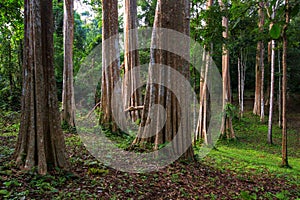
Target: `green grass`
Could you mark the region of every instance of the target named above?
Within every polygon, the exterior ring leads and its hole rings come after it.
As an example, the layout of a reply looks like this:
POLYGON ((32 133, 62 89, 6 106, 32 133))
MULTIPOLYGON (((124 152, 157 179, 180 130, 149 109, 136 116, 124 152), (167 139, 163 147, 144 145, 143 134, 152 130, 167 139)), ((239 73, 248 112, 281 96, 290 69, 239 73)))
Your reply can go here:
POLYGON ((288 130, 288 136, 289 146, 288 151, 290 168, 284 168, 280 167, 281 161, 281 129, 275 126, 273 130, 274 145, 267 144, 267 132, 268 130, 267 125, 260 123, 258 118, 250 113, 246 113, 245 117, 241 120, 234 121, 234 128, 237 140, 225 140, 219 141, 215 149, 212 150, 206 158, 204 158, 204 162, 212 166, 221 170, 231 170, 238 174, 268 174, 285 179, 300 186, 300 148, 295 141, 297 141, 297 135, 295 130, 288 130))
MULTIPOLYGON (((300 187, 300 147, 298 142, 299 136, 295 130, 288 130, 288 145, 289 163, 292 168, 284 168, 280 167, 281 161, 281 129, 275 126, 273 130, 274 145, 267 144, 267 124, 259 122, 259 118, 250 113, 246 113, 243 119, 234 121, 234 128, 237 140, 219 140, 215 148, 204 158, 200 162, 210 166, 221 171, 225 174, 233 174, 241 180, 247 179, 255 181, 257 177, 272 177, 284 179, 288 185, 296 185, 300 187)), ((56 199, 75 198, 89 199, 96 198, 97 190, 103 190, 107 187, 116 187, 111 185, 105 186, 102 182, 98 183, 99 180, 105 180, 105 177, 112 172, 99 162, 88 157, 81 158, 77 155, 70 158, 71 164, 86 169, 87 176, 101 178, 96 180, 92 179, 87 180, 87 188, 98 189, 93 193, 84 188, 77 190, 82 184, 80 179, 76 179, 63 175, 49 175, 42 177, 35 174, 30 176, 22 174, 16 179, 0 179, 3 183, 0 189, 0 197, 10 198, 14 197, 17 199, 33 194, 38 195, 45 194, 56 195, 56 199), (26 183, 20 179, 29 178, 25 185, 19 185, 26 183), (72 186, 72 190, 67 188, 72 186)), ((13 154, 13 148, 19 128, 18 117, 11 113, 8 115, 0 117, 0 138, 5 138, 0 146, 0 160, 13 154)), ((66 138, 66 144, 69 148, 72 154, 83 154, 88 155, 88 151, 79 147, 83 145, 80 137, 76 134, 69 134, 66 138)), ((128 135, 120 133, 116 134, 105 132, 106 136, 110 138, 120 148, 126 149, 131 143, 134 138, 128 135)), ((277 193, 266 191, 261 199, 288 199, 291 195, 295 196, 295 192, 291 194, 286 190, 280 188, 277 193)), ((231 195, 237 199, 260 199, 255 192, 249 192, 247 188, 237 193, 231 195)), ((10 162, 5 162, 3 166, 0 166, 0 178, 8 176, 13 177, 13 172, 10 166, 10 162)), ((166 174, 162 175, 170 180, 171 183, 180 184, 181 178, 180 173, 166 174)), ((150 186, 160 178, 154 174, 153 177, 154 182, 146 175, 142 175, 142 180, 147 182, 150 186)), ((124 187, 124 193, 127 195, 132 195, 136 193, 135 188, 129 186, 124 187)), ((179 188, 182 197, 188 198, 188 192, 183 188, 179 188)), ((121 194, 116 193, 111 195, 111 199, 119 199, 121 194)), ((219 198, 212 193, 205 197, 213 199, 219 198)), ((127 180, 130 176, 126 178, 116 179, 118 182, 127 180)), ((214 184, 217 177, 212 177, 211 183, 214 184)), ((264 189, 257 186, 258 192, 264 189)), ((300 196, 300 191, 297 193, 296 196, 300 196)), ((185 167, 182 172, 185 173, 185 167)))

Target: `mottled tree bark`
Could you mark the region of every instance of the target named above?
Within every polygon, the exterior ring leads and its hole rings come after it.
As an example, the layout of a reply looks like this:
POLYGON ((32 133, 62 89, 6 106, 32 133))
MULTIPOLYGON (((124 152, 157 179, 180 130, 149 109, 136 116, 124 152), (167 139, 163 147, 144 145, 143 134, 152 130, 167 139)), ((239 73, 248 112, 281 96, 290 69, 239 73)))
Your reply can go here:
MULTIPOLYGON (((259 40, 257 45, 256 64, 256 76, 255 95, 253 113, 260 116, 260 121, 263 122, 264 120, 264 50, 264 44, 263 40, 259 40)), ((261 33, 263 32, 264 20, 264 10, 263 12, 264 6, 265 6, 263 1, 262 0, 259 4, 259 24, 258 22, 259 29, 261 33)))
POLYGON ((290 19, 289 12, 289 0, 285 0, 285 24, 283 30, 283 46, 282 67, 283 71, 282 78, 282 162, 282 166, 287 167, 289 166, 288 161, 287 142, 287 130, 286 111, 286 106, 287 86, 287 42, 288 44, 287 35, 287 30, 290 19))
POLYGON ((247 50, 240 49, 240 54, 238 60, 238 92, 240 112, 239 113, 241 119, 243 117, 244 109, 244 96, 245 80, 246 72, 247 54, 247 50))
POLYGON ((271 41, 272 45, 271 62, 271 74, 270 91, 270 96, 269 111, 268 128, 268 142, 269 144, 273 144, 272 135, 272 125, 273 113, 274 95, 274 79, 275 57, 275 41, 273 40, 271 41))
POLYGON ((119 65, 120 67, 119 58, 119 43, 117 33, 118 35, 118 0, 112 0, 108 1, 102 0, 102 19, 103 23, 102 32, 102 73, 101 96, 101 109, 100 124, 104 127, 113 131, 117 131, 117 124, 116 124, 112 114, 112 96, 114 88, 119 80, 120 74, 119 65))
MULTIPOLYGON (((275 74, 274 76, 275 70, 275 40, 271 40, 270 45, 270 53, 271 51, 270 60, 271 73, 270 84, 270 95, 269 110, 268 129, 268 142, 269 144, 273 144, 272 131, 273 110, 274 100, 274 90, 275 74)), ((271 19, 274 19, 276 13, 275 6, 273 6, 272 11, 271 19)), ((273 22, 271 22, 270 26, 270 30, 272 28, 273 24, 273 22)))
MULTIPOLYGON (((203 139, 205 144, 207 145, 212 143, 210 134, 209 136, 208 133, 209 113, 210 109, 209 108, 209 101, 208 103, 209 98, 209 94, 207 86, 207 77, 208 71, 210 67, 212 64, 211 52, 213 51, 213 44, 211 43, 209 48, 204 47, 205 51, 203 53, 203 63, 205 63, 205 65, 201 67, 200 76, 200 105, 198 121, 196 131, 196 135, 195 139, 197 140, 201 137, 203 139)), ((206 9, 209 9, 212 5, 213 4, 213 0, 208 0, 206 4, 206 9)), ((209 24, 209 20, 212 20, 210 18, 208 21, 209 24)))
POLYGON ((54 73, 53 54, 53 25, 52 0, 25 0, 24 9, 25 25, 23 75, 22 109, 20 129, 17 143, 14 155, 17 164, 21 169, 30 170, 37 165, 38 174, 46 174, 49 166, 58 167, 67 169, 69 165, 67 158, 63 134, 60 121, 58 106, 56 84, 54 73))
POLYGON ((137 0, 125 0, 125 11, 124 15, 125 25, 125 54, 124 52, 125 75, 123 93, 124 104, 124 108, 128 110, 129 109, 129 115, 133 122, 140 118, 140 111, 136 108, 141 105, 140 89, 136 87, 139 83, 139 74, 137 68, 133 71, 134 67, 139 66, 138 40, 137 33, 137 0), (131 112, 129 108, 132 108, 131 112))
MULTIPOLYGON (((220 131, 223 136, 227 135, 227 138, 235 138, 235 136, 232 124, 232 116, 228 116, 226 113, 226 108, 228 104, 231 104, 231 98, 232 100, 231 94, 230 81, 229 60, 229 49, 225 46, 227 45, 223 44, 222 63, 222 68, 223 88, 223 111, 224 113, 222 118, 222 122, 220 131)), ((224 39, 228 39, 229 35, 228 34, 228 19, 225 15, 222 18, 222 26, 226 28, 223 32, 223 37, 224 39)), ((224 3, 220 0, 219 1, 219 3, 222 9, 226 9, 224 3)))
MULTIPOLYGON (((177 97, 167 88, 161 85, 153 84, 148 84, 146 91, 146 98, 144 103, 144 107, 141 120, 140 132, 137 137, 134 143, 141 144, 144 142, 153 142, 155 150, 159 149, 159 145, 169 142, 175 137, 180 128, 185 130, 180 130, 184 134, 183 138, 177 139, 174 148, 175 153, 180 152, 184 149, 188 149, 187 150, 182 157, 191 159, 193 156, 193 150, 191 146, 191 132, 188 125, 179 127, 182 119, 181 113, 187 113, 182 110, 189 106, 189 101, 187 97, 183 102, 184 106, 179 104, 177 97), (151 115, 149 113, 151 107, 156 104, 158 104, 164 107, 166 116, 166 121, 163 127, 161 128, 162 119, 151 119, 151 115), (148 137, 151 130, 142 128, 151 123, 156 131, 154 137, 148 137)), ((152 37, 151 52, 151 58, 149 70, 149 80, 159 80, 160 83, 169 83, 171 80, 175 87, 181 87, 181 84, 173 80, 170 71, 161 65, 165 65, 171 67, 182 74, 186 80, 189 80, 189 63, 179 56, 167 51, 162 50, 161 44, 165 43, 170 44, 179 43, 182 41, 175 41, 176 38, 168 37, 167 32, 159 32, 161 37, 157 36, 157 28, 165 28, 170 29, 189 35, 189 0, 179 0, 175 2, 171 0, 158 0, 154 24, 154 28, 152 37), (153 69, 155 64, 159 64, 160 72, 154 71, 153 69), (168 41, 161 41, 163 37, 168 41)), ((183 52, 189 53, 189 44, 182 44, 183 52)), ((186 91, 182 90, 184 96, 186 91)), ((158 109, 158 112, 165 112, 163 111, 158 109)))
POLYGON ((257 44, 256 55, 255 73, 255 97, 254 101, 253 114, 258 115, 259 117, 261 110, 261 76, 260 59, 260 55, 261 43, 259 40, 257 44))
POLYGON ((282 127, 282 93, 281 80, 282 82, 281 77, 281 53, 279 48, 278 51, 278 75, 279 73, 278 82, 278 125, 281 129, 282 127))
POLYGON ((75 101, 74 97, 73 74, 73 49, 74 27, 74 17, 73 10, 74 4, 73 0, 64 0, 64 29, 63 33, 64 37, 64 61, 63 80, 62 103, 62 121, 71 127, 75 127, 75 101))

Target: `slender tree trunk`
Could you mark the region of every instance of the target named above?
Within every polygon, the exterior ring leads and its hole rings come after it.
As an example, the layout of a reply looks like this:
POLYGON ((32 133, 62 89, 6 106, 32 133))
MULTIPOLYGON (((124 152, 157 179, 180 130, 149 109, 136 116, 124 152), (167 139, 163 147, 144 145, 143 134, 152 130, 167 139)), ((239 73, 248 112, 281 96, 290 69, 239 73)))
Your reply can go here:
MULTIPOLYGON (((232 103, 231 102, 231 94, 230 81, 229 60, 229 51, 225 44, 223 44, 222 63, 222 68, 223 88, 223 112, 224 112, 222 120, 221 130, 220 130, 222 135, 226 135, 228 139, 229 138, 235 138, 235 136, 232 125, 232 116, 227 116, 226 111, 227 105, 232 103)), ((223 37, 224 39, 228 39, 228 18, 224 16, 223 15, 222 22, 222 26, 225 27, 225 31, 223 31, 223 37)), ((220 0, 219 1, 220 6, 223 10, 226 9, 224 3, 220 0)))
POLYGON ((256 57, 255 74, 256 74, 255 81, 255 96, 254 103, 253 114, 258 115, 260 115, 261 111, 261 77, 260 59, 260 53, 261 45, 261 41, 258 41, 257 46, 256 53, 256 57))
MULTIPOLYGON (((260 103, 261 108, 260 109, 260 121, 263 122, 264 122, 264 75, 265 71, 264 66, 264 55, 265 53, 264 42, 265 41, 261 40, 260 51, 260 61, 261 77, 260 98, 261 98, 260 103)), ((265 6, 263 1, 261 2, 260 3, 260 7, 259 12, 260 20, 259 27, 262 34, 263 32, 263 28, 265 21, 264 13, 263 11, 265 6)))
POLYGON ((282 66, 283 70, 282 81, 282 166, 287 167, 289 166, 288 161, 287 141, 287 126, 286 113, 286 109, 287 81, 287 42, 288 44, 287 35, 287 30, 290 19, 289 12, 289 0, 285 0, 285 25, 283 29, 283 47, 282 66))
MULTIPOLYGON (((270 48, 271 49, 267 50, 271 52, 270 59, 271 73, 270 92, 269 114, 268 125, 268 142, 269 144, 273 144, 272 135, 272 124, 273 114, 274 96, 274 85, 275 79, 274 81, 275 65, 275 40, 271 40, 270 44, 270 48)), ((276 13, 275 8, 273 5, 271 19, 274 19, 276 13)), ((270 29, 272 28, 273 24, 272 22, 270 25, 270 29)))
POLYGON ((73 11, 74 4, 73 0, 64 0, 64 29, 63 33, 64 37, 64 62, 63 81, 62 104, 62 121, 71 127, 75 127, 75 101, 74 97, 73 74, 73 49, 74 27, 74 14, 73 16, 74 9, 73 11))
POLYGON ((261 93, 260 98, 261 96, 261 102, 260 100, 261 105, 259 106, 261 106, 260 121, 263 122, 264 122, 264 70, 265 72, 264 67, 264 44, 262 40, 261 47, 261 55, 260 59, 261 71, 261 93))
MULTIPOLYGON (((199 114, 197 126, 196 133, 196 138, 197 140, 201 138, 203 138, 203 131, 204 115, 207 114, 203 112, 204 107, 203 109, 204 101, 205 101, 203 93, 204 93, 205 71, 206 67, 205 68, 204 66, 201 67, 200 76, 200 95, 199 93, 200 99, 200 103, 199 114)), ((206 66, 207 61, 206 62, 207 56, 205 55, 209 53, 205 51, 203 51, 202 60, 203 63, 205 63, 205 66, 206 66)), ((206 86, 205 89, 206 91, 206 86)))
POLYGON ((265 68, 266 89, 265 94, 265 102, 264 100, 265 106, 269 105, 270 98, 269 94, 270 96, 270 90, 271 84, 270 86, 271 79, 270 81, 271 73, 270 75, 271 67, 271 54, 272 49, 271 45, 271 41, 270 40, 267 44, 267 61, 268 59, 267 64, 265 68))
POLYGON ((241 117, 243 117, 244 109, 244 95, 245 83, 245 79, 247 66, 247 62, 248 50, 245 50, 240 53, 242 53, 241 56, 241 117))
POLYGON ((53 54, 53 25, 52 0, 25 0, 24 10, 25 24, 23 75, 22 111, 20 129, 17 143, 14 155, 17 164, 21 169, 30 170, 37 165, 38 174, 46 174, 49 166, 58 167, 67 169, 69 165, 67 159, 63 133, 61 127, 58 106, 56 84, 54 73, 53 54))
POLYGON ((204 88, 203 86, 204 93, 203 91, 203 96, 204 102, 203 100, 203 105, 204 111, 203 109, 204 114, 203 121, 203 130, 202 128, 203 133, 204 143, 207 145, 211 145, 212 143, 212 138, 208 131, 208 127, 210 118, 210 94, 208 90, 208 84, 207 86, 208 77, 208 73, 210 68, 211 68, 213 60, 212 62, 212 59, 211 54, 213 50, 213 46, 212 42, 210 46, 210 50, 206 55, 206 62, 207 60, 205 67, 204 88))
POLYGON ((243 117, 244 109, 244 90, 245 80, 246 62, 246 49, 244 53, 243 49, 240 49, 240 54, 238 60, 238 94, 240 111, 239 113, 241 118, 243 117))
POLYGON ((281 55, 280 49, 278 49, 278 72, 279 76, 278 81, 278 125, 281 129, 282 127, 282 98, 281 77, 281 58, 280 53, 281 55))
POLYGON ((240 68, 242 68, 241 64, 242 66, 241 61, 241 50, 240 52, 240 56, 238 58, 238 93, 239 109, 240 107, 239 112, 239 116, 241 119, 242 115, 242 101, 241 92, 242 94, 241 89, 241 73, 242 69, 240 68))
MULTIPOLYGON (((264 120, 264 44, 263 40, 259 40, 257 45, 256 64, 256 80, 255 93, 255 97, 253 113, 260 116, 260 121, 263 122, 264 120)), ((264 11, 263 13, 264 7, 264 2, 262 1, 260 2, 259 3, 259 8, 258 12, 259 16, 259 21, 258 26, 261 34, 263 33, 264 19, 264 11)))
MULTIPOLYGON (((207 74, 212 62, 211 57, 211 53, 213 49, 213 44, 211 43, 209 48, 204 47, 205 51, 203 53, 203 63, 205 63, 206 64, 202 66, 200 74, 200 103, 199 116, 196 131, 196 139, 198 139, 201 137, 206 145, 211 144, 211 138, 208 134, 208 123, 209 119, 207 115, 208 115, 209 110, 208 106, 209 106, 208 100, 209 98, 209 94, 207 86, 207 74)), ((212 5, 213 4, 213 0, 208 0, 206 4, 206 9, 209 9, 212 5)), ((211 23, 209 19, 207 23, 211 23)))
POLYGON ((270 94, 269 113, 268 130, 268 140, 269 144, 273 144, 272 135, 272 123, 273 113, 274 95, 274 77, 275 59, 275 42, 273 39, 271 42, 272 53, 271 54, 271 77, 270 90, 270 94))
MULTIPOLYGON (((139 75, 133 71, 134 67, 139 66, 139 54, 137 48, 138 43, 137 32, 136 27, 137 29, 137 0, 125 0, 125 14, 124 12, 125 21, 125 76, 123 92, 124 104, 125 109, 131 108, 135 108, 141 105, 140 89, 137 88, 137 85, 139 85, 139 75)), ((129 115, 133 122, 140 118, 140 110, 135 109, 130 111, 129 115)))
POLYGON ((102 1, 102 18, 103 22, 102 35, 102 74, 101 97, 101 109, 100 124, 104 127, 113 131, 118 131, 117 125, 112 115, 112 97, 113 91, 118 80, 119 80, 120 74, 119 65, 120 67, 119 58, 119 43, 117 35, 118 33, 118 0, 112 0, 108 1, 102 1))

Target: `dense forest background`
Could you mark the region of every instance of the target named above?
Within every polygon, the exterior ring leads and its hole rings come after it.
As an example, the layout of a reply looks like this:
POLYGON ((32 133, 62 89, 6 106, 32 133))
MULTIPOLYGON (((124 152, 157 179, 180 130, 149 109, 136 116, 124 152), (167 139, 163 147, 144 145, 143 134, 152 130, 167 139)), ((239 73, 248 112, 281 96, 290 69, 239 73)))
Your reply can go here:
MULTIPOLYGON (((21 91, 22 67, 22 55, 24 31, 23 10, 23 1, 6 1, 1 4, 1 101, 1 105, 3 109, 8 109, 13 108, 19 110, 21 105, 15 102, 20 102, 21 91)), ((229 28, 231 37, 227 41, 231 54, 230 65, 233 66, 230 71, 232 79, 231 82, 234 93, 237 93, 238 75, 238 56, 241 48, 247 49, 248 54, 247 59, 247 67, 245 83, 245 88, 248 94, 254 93, 255 85, 255 67, 256 41, 262 38, 266 41, 270 41, 270 37, 268 29, 271 19, 266 19, 264 33, 258 34, 258 19, 257 6, 255 1, 249 2, 232 1, 228 7, 227 13, 230 17, 229 28)), ((94 47, 101 43, 101 23, 102 15, 100 2, 91 2, 87 4, 92 5, 92 10, 82 11, 82 13, 74 12, 74 71, 75 75, 79 68, 81 63, 94 47)), ((217 66, 221 67, 221 61, 222 27, 221 20, 222 14, 216 3, 210 10, 205 10, 205 1, 193 1, 191 17, 191 37, 202 44, 208 43, 212 40, 215 41, 216 50, 213 56, 217 66), (208 18, 220 19, 204 27, 202 22, 208 18)), ((288 33, 289 46, 288 51, 288 90, 289 94, 299 93, 299 70, 298 72, 299 38, 298 32, 299 30, 299 12, 293 11, 294 14, 289 26, 288 33)), ((63 66, 63 1, 53 1, 54 21, 55 72, 58 90, 58 96, 61 100, 62 88, 63 66)), ((139 11, 138 16, 140 26, 152 26, 155 12, 156 1, 138 1, 139 5, 139 11)), ((282 8, 275 21, 282 27, 283 14, 282 8)), ((119 24, 119 33, 123 32, 123 19, 120 15, 119 24)), ((79 7, 86 7, 84 2, 78 2, 79 7)), ((141 60, 147 60, 147 55, 141 55, 141 60)), ((277 38, 279 43, 277 48, 280 48, 281 39, 277 38)), ((268 74, 270 70, 266 70, 266 79, 268 74)), ((120 10, 125 9, 120 5, 120 10)), ((277 72, 276 76, 277 80, 279 75, 277 72)), ((267 56, 265 62, 267 63, 267 56)))
MULTIPOLYGON (((41 12, 30 1, 8 0, 0 3, 0 174, 0 198, 7 199, 94 199, 98 198, 109 199, 239 199, 296 199, 300 197, 300 55, 300 3, 296 0, 233 0, 229 1, 195 0, 186 1, 154 0, 114 0, 110 1, 92 0, 62 0, 34 1, 45 13, 41 12), (92 100, 94 108, 88 114, 95 113, 103 133, 121 149, 140 153, 157 151, 165 147, 175 136, 179 130, 180 114, 179 103, 168 89, 150 84, 143 86, 131 94, 128 102, 123 101, 127 119, 140 128, 134 136, 119 129, 112 115, 112 92, 119 78, 131 87, 135 87, 140 78, 133 76, 129 78, 124 75, 137 65, 149 64, 150 80, 152 62, 168 65, 176 63, 175 69, 188 79, 199 102, 199 114, 189 121, 195 123, 195 132, 187 142, 178 141, 174 152, 187 148, 179 160, 164 168, 148 173, 129 173, 119 171, 101 163, 87 150, 78 134, 73 81, 86 61, 102 43, 117 32, 124 37, 125 51, 112 50, 106 46, 102 46, 102 56, 120 53, 120 57, 107 68, 101 65, 102 83, 98 85, 92 100), (134 38, 128 36, 128 31, 135 28, 144 29, 148 27, 173 29, 187 35, 200 44, 205 51, 200 56, 206 67, 198 71, 177 56, 167 52, 150 49, 141 49, 132 52, 128 51, 134 38), (221 127, 217 127, 220 137, 215 145, 208 130, 210 123, 211 100, 207 85, 207 73, 212 65, 217 67, 222 77, 222 98, 219 103, 222 108, 221 116, 221 127), (148 112, 153 102, 162 105, 170 115, 166 120, 166 126, 152 137, 144 140, 147 130, 140 129, 150 121, 148 112), (27 77, 27 70, 33 67, 32 78, 41 73, 45 79, 42 96, 38 95, 38 83, 31 92, 27 77), (33 51, 39 39, 34 38, 41 29, 41 41, 47 41, 47 49, 41 48, 41 55, 33 51), (199 153, 202 144, 214 148, 203 159, 199 153), (35 12, 39 13, 44 24, 39 24, 30 16, 35 12), (38 57, 50 61, 39 65, 38 57), (28 97, 32 97, 36 103, 29 103, 28 97), (45 144, 40 142, 39 138, 45 138, 45 144), (43 98, 52 100, 45 103, 43 98), (54 83, 50 82, 53 73, 54 83), (41 121, 38 116, 44 116, 41 121)), ((161 45, 160 41, 152 38, 151 45, 161 45)), ((128 95, 127 89, 122 88, 122 95, 128 95)))

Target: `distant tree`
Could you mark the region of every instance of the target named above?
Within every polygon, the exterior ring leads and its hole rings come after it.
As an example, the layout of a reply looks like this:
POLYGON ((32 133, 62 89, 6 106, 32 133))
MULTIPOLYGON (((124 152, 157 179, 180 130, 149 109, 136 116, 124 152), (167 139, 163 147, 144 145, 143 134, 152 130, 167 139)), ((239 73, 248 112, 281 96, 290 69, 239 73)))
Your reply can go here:
MULTIPOLYGON (((264 43, 262 39, 260 39, 257 44, 256 65, 256 72, 255 91, 255 95, 253 113, 260 116, 260 119, 263 123, 264 119, 264 53, 265 49, 264 48, 264 43)), ((258 23, 260 35, 264 32, 263 31, 265 21, 264 12, 264 1, 260 1, 259 3, 259 7, 258 11, 259 15, 259 23, 258 23)))
POLYGON ((29 170, 36 166, 39 174, 46 174, 49 166, 58 167, 67 169, 69 165, 67 158, 63 133, 61 129, 61 123, 59 115, 56 86, 54 74, 53 55, 53 23, 52 0, 34 0, 30 1, 25 1, 24 9, 25 23, 24 61, 23 64, 23 82, 22 109, 20 129, 14 155, 16 162, 22 169, 29 170))
MULTIPOLYGON (((268 8, 266 9, 267 11, 268 16, 271 21, 270 26, 270 31, 272 39, 270 43, 269 44, 268 52, 270 52, 268 56, 268 57, 271 56, 268 59, 270 63, 271 70, 270 77, 271 75, 270 82, 270 87, 269 92, 270 90, 270 97, 269 95, 270 100, 269 105, 269 109, 268 128, 268 142, 269 144, 273 144, 272 131, 273 108, 274 102, 274 96, 275 68, 275 38, 277 38, 281 35, 278 34, 276 35, 271 32, 274 27, 272 26, 276 26, 276 24, 274 25, 275 16, 276 14, 276 10, 279 5, 279 1, 276 0, 275 3, 270 10, 269 12, 268 8)), ((276 31, 279 32, 280 34, 280 31, 276 31)))
MULTIPOLYGON (((223 88, 223 111, 224 113, 222 119, 221 130, 220 130, 222 135, 226 135, 228 139, 229 138, 235 138, 234 132, 232 124, 232 118, 233 117, 228 114, 228 109, 230 109, 231 99, 232 99, 230 79, 229 57, 229 49, 224 42, 222 49, 223 53, 222 54, 222 68, 223 88)), ((229 31, 228 22, 229 20, 227 16, 223 16, 222 19, 222 26, 224 27, 223 36, 224 40, 227 40, 229 37, 229 31)), ((226 10, 226 7, 222 0, 219 0, 219 4, 222 10, 226 10)))
POLYGON ((24 2, 17 0, 13 0, 9 1, 2 1, 0 7, 0 89, 0 109, 6 109, 19 110, 21 92, 22 78, 22 65, 23 59, 22 57, 24 28, 23 23, 23 19, 22 10, 24 2))
POLYGON ((71 127, 75 127, 75 101, 74 97, 73 74, 73 53, 74 31, 74 9, 73 11, 74 4, 73 0, 64 0, 64 25, 63 29, 64 43, 64 61, 63 80, 62 103, 62 120, 67 126, 71 127))
MULTIPOLYGON (((212 60, 213 44, 212 42, 209 44, 204 46, 205 51, 203 53, 203 62, 204 64, 201 69, 200 76, 200 104, 199 115, 196 132, 195 139, 197 140, 201 137, 207 145, 212 143, 210 135, 208 133, 209 111, 210 113, 209 106, 209 94, 207 86, 207 76, 209 68, 212 66, 212 60)), ((208 0, 206 3, 206 8, 208 11, 213 4, 215 2, 212 0, 208 0)), ((209 24, 210 23, 212 19, 207 19, 207 24, 209 24)))
POLYGON ((246 69, 247 69, 246 67, 248 52, 248 50, 243 48, 240 48, 240 50, 238 60, 238 94, 240 110, 240 117, 243 117, 244 111, 244 93, 245 87, 246 69))

